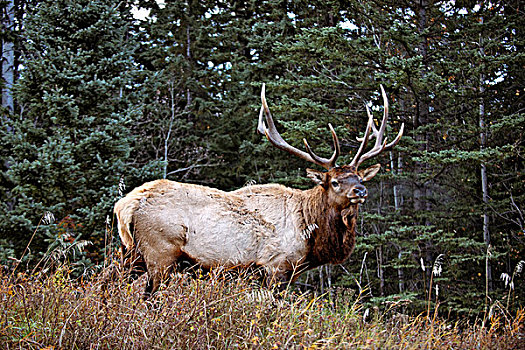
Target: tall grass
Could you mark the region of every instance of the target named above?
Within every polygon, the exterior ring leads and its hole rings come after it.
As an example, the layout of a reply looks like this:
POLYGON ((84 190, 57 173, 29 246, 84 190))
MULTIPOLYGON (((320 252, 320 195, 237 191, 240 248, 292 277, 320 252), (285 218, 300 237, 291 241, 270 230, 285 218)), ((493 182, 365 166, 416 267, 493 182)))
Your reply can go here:
POLYGON ((255 281, 256 277, 249 274, 234 275, 226 271, 213 271, 206 278, 194 278, 184 274, 173 275, 170 282, 146 302, 141 300, 144 277, 130 284, 123 273, 110 273, 117 268, 114 263, 103 271, 88 280, 71 278, 70 267, 66 264, 46 274, 41 272, 9 274, 0 271, 0 347, 7 349, 218 349, 319 349, 514 349, 525 348, 524 310, 510 318, 499 317, 495 312, 486 325, 447 321, 434 317, 430 323, 426 315, 412 317, 397 314, 394 305, 384 314, 377 312, 367 317, 360 305, 360 299, 343 292, 327 295, 296 294, 287 290, 280 295, 260 287, 255 281))

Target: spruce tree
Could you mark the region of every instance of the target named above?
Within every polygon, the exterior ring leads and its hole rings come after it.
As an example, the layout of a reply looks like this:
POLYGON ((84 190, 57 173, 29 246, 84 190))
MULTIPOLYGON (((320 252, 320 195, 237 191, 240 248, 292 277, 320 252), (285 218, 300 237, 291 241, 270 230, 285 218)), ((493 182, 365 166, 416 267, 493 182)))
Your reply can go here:
POLYGON ((149 164, 154 167, 138 179, 132 179, 138 184, 145 179, 162 178, 192 182, 207 182, 203 172, 217 164, 207 145, 207 140, 204 134, 209 127, 209 117, 216 113, 210 86, 212 79, 207 70, 209 52, 203 49, 207 31, 203 21, 207 7, 197 1, 158 3, 154 1, 140 1, 140 7, 149 10, 149 14, 140 25, 142 29, 139 33, 140 47, 136 54, 137 60, 143 67, 141 92, 144 108, 144 112, 138 125, 133 131, 137 135, 141 135, 135 148, 138 164, 149 164))
MULTIPOLYGON (((11 189, 13 205, 2 216, 1 233, 19 248, 26 245, 44 213, 51 212, 56 220, 54 224, 41 225, 30 249, 45 251, 46 246, 66 234, 73 240, 82 235, 100 247, 104 242, 106 218, 111 216, 112 205, 116 199, 119 181, 129 166, 126 162, 130 154, 130 126, 140 112, 133 93, 133 81, 137 68, 133 60, 135 45, 131 31, 132 19, 126 2, 79 1, 41 1, 31 5, 26 16, 23 68, 15 87, 15 99, 20 111, 12 123, 13 133, 5 136, 11 150, 8 160, 10 166, 6 173, 11 189)), ((92 257, 99 258, 95 249, 92 257)))
MULTIPOLYGON (((514 86, 519 74, 506 75, 509 66, 514 66, 521 59, 514 49, 521 44, 516 34, 520 27, 518 18, 505 12, 506 6, 491 6, 474 11, 459 7, 447 8, 431 3, 378 3, 349 3, 341 13, 333 3, 335 13, 346 19, 346 23, 326 21, 316 15, 317 3, 295 14, 296 18, 316 24, 299 31, 292 40, 278 47, 287 64, 286 75, 277 83, 294 91, 285 95, 283 110, 303 104, 305 112, 315 110, 308 130, 299 113, 293 119, 299 122, 284 125, 290 134, 300 132, 308 136, 318 134, 328 118, 336 125, 339 119, 349 133, 342 132, 342 144, 351 150, 356 143, 350 137, 364 130, 364 103, 382 104, 376 91, 379 83, 385 84, 391 102, 390 111, 392 117, 408 124, 405 135, 397 150, 380 160, 387 171, 370 185, 371 197, 364 209, 362 231, 357 248, 346 267, 351 276, 338 272, 341 281, 361 280, 364 264, 376 271, 378 278, 370 279, 370 295, 380 302, 392 294, 413 299, 413 307, 420 308, 434 292, 429 292, 432 267, 436 259, 444 253, 448 276, 434 277, 441 284, 441 297, 453 311, 479 310, 485 295, 485 281, 490 279, 485 266, 487 246, 482 233, 483 220, 478 219, 490 208, 494 227, 506 227, 513 234, 504 234, 505 239, 519 245, 521 186, 507 178, 499 186, 513 196, 483 203, 479 174, 480 163, 487 161, 498 164, 495 168, 503 174, 520 174, 519 151, 523 148, 521 114, 508 111, 515 109, 519 104, 504 86, 511 81, 514 86), (489 112, 487 122, 489 126, 487 148, 479 152, 479 111, 481 98, 488 108, 499 108, 489 112), (487 40, 493 56, 480 59, 478 44, 469 51, 469 46, 480 41, 480 31, 493 38, 504 37, 505 41, 487 40), (502 81, 487 87, 480 96, 480 69, 492 82, 500 74, 507 76, 502 81), (512 169, 503 170, 506 156, 516 160, 512 169), (506 130, 508 137, 496 137, 495 132, 506 130), (486 11, 486 24, 480 24, 481 13, 486 11), (316 91, 309 97, 306 90, 316 91)), ((517 263, 516 249, 511 249, 495 239, 490 258, 501 263, 502 250, 510 257, 507 268, 517 263)), ((514 88, 513 94, 519 97, 519 89, 514 88)))

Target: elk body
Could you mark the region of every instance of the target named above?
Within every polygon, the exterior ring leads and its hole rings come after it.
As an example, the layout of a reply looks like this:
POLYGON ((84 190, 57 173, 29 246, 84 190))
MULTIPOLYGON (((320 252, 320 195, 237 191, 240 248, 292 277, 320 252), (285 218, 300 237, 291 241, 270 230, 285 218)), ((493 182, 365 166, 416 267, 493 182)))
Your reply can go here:
POLYGON ((262 105, 259 117, 258 131, 266 136, 273 145, 305 160, 324 167, 326 172, 307 169, 308 176, 316 182, 317 186, 308 190, 295 189, 275 184, 248 186, 232 192, 226 192, 208 187, 165 180, 152 181, 136 188, 116 203, 114 210, 117 217, 119 234, 126 250, 143 258, 148 272, 148 282, 145 292, 146 296, 156 291, 163 277, 167 275, 180 259, 207 268, 218 266, 233 267, 259 266, 265 271, 268 283, 291 281, 301 272, 327 263, 336 264, 341 263, 349 257, 355 245, 355 229, 359 206, 367 198, 367 190, 363 183, 374 177, 380 168, 379 163, 364 170, 358 170, 359 163, 395 146, 402 136, 403 126, 395 139, 390 144, 383 141, 388 115, 388 104, 384 90, 381 86, 385 106, 383 120, 379 130, 375 127, 371 113, 367 108, 369 119, 359 150, 350 164, 336 167, 336 161, 340 153, 339 143, 334 129, 329 125, 333 139, 335 153, 328 159, 317 156, 304 139, 307 153, 287 144, 277 131, 265 99, 264 85, 261 94, 262 105), (375 138, 375 143, 371 150, 364 154, 369 140, 375 138))

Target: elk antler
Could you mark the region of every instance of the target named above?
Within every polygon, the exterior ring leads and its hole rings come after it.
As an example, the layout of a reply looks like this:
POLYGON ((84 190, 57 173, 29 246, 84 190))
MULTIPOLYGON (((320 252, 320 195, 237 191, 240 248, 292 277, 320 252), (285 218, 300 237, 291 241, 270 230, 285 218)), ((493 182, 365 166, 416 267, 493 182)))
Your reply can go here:
POLYGON ((389 105, 385 91, 382 85, 380 85, 382 95, 384 104, 384 112, 382 121, 379 130, 375 127, 372 114, 368 106, 366 106, 367 113, 369 118, 365 134, 363 138, 357 138, 358 141, 362 142, 355 156, 349 165, 353 166, 357 168, 362 162, 375 156, 386 150, 389 150, 397 144, 402 136, 404 129, 404 122, 402 125, 398 134, 394 140, 387 144, 386 137, 383 142, 383 136, 385 131, 388 118, 388 111, 389 105), (375 138, 376 140, 373 148, 366 153, 362 154, 367 146, 369 139, 375 138), (371 130, 372 134, 370 135, 371 130))
POLYGON ((318 156, 313 152, 305 139, 303 139, 307 152, 302 151, 288 144, 281 136, 277 130, 267 104, 265 96, 265 84, 263 84, 261 95, 262 104, 259 117, 258 125, 257 129, 259 133, 264 134, 272 144, 278 148, 286 151, 300 158, 321 166, 328 170, 336 166, 336 161, 340 153, 340 148, 337 136, 331 124, 329 124, 329 128, 332 134, 334 149, 334 153, 330 159, 323 158, 318 156))

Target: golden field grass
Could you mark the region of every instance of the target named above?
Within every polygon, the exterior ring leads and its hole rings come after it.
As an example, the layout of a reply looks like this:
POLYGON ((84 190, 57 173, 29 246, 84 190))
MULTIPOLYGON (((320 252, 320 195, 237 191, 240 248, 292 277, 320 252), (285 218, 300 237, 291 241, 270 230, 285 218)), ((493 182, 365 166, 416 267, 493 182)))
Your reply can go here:
POLYGON ((141 299, 143 278, 131 284, 121 272, 108 279, 108 268, 88 279, 71 279, 67 265, 63 265, 53 272, 42 272, 9 274, 5 272, 0 275, 0 347, 6 349, 278 349, 525 349, 525 315, 523 309, 512 315, 496 309, 484 321, 444 320, 434 315, 407 316, 399 313, 395 304, 385 311, 367 311, 361 306, 360 297, 341 292, 318 296, 293 292, 289 289, 276 298, 272 292, 259 286, 250 274, 234 275, 221 271, 211 272, 207 278, 194 278, 182 273, 171 277, 171 281, 146 302, 141 299))

